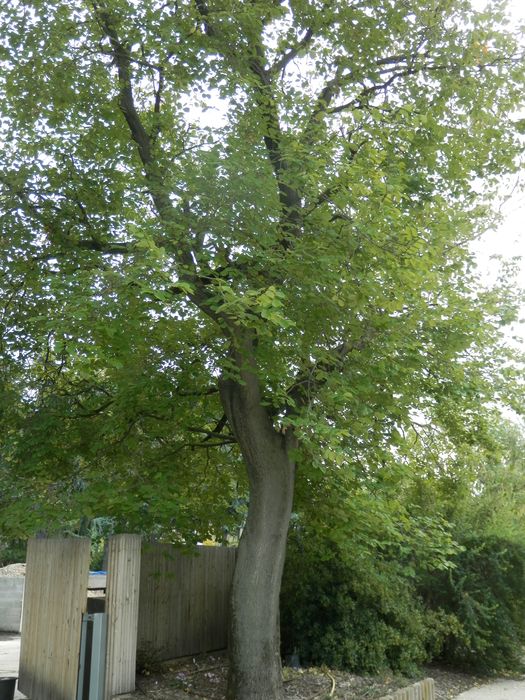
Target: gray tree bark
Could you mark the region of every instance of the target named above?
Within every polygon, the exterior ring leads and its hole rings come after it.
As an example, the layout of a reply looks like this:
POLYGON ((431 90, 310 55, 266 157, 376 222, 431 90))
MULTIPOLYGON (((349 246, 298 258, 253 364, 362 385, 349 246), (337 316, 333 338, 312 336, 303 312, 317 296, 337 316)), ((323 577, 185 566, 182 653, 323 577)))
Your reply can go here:
POLYGON ((274 429, 271 418, 261 402, 258 380, 252 371, 242 371, 242 384, 229 379, 221 383, 221 395, 223 406, 244 458, 249 480, 250 496, 247 520, 240 542, 231 595, 230 647, 229 651, 230 661, 227 696, 228 700, 280 700, 283 696, 280 650, 279 615, 279 596, 285 557, 287 534, 293 501, 295 465, 289 451, 295 446, 295 439, 290 432, 283 434, 274 429))

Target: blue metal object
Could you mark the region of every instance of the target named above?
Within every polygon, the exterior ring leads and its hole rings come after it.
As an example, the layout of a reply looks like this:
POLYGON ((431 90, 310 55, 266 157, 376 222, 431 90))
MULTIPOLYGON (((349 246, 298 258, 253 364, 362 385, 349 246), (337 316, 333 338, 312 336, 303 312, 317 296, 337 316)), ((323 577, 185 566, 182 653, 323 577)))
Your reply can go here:
POLYGON ((104 700, 104 693, 106 662, 107 626, 107 613, 95 613, 90 616, 93 620, 92 650, 91 655, 90 681, 89 686, 89 700, 104 700))
POLYGON ((104 692, 106 665, 107 628, 107 613, 84 613, 82 621, 79 667, 76 700, 104 700, 104 692))

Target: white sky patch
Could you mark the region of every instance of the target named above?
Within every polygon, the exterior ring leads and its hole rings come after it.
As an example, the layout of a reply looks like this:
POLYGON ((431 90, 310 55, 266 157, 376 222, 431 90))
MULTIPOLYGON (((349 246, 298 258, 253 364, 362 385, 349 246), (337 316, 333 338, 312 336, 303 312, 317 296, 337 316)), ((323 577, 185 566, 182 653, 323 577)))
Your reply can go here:
MULTIPOLYGON (((473 247, 477 259, 482 280, 488 284, 494 283, 501 275, 503 263, 514 261, 518 269, 516 281, 519 286, 525 290, 525 172, 501 181, 501 195, 505 200, 501 207, 502 222, 497 228, 486 231, 473 247)), ((508 7, 512 24, 516 29, 521 27, 524 48, 525 50, 525 0, 509 0, 508 7)), ((525 342, 525 323, 517 324, 511 328, 508 337, 519 336, 521 342, 525 342)), ((485 0, 472 0, 475 8, 482 9, 487 4, 485 0)), ((525 98, 524 96, 523 114, 519 115, 525 117, 525 98)), ((525 319, 525 303, 521 315, 525 319)))

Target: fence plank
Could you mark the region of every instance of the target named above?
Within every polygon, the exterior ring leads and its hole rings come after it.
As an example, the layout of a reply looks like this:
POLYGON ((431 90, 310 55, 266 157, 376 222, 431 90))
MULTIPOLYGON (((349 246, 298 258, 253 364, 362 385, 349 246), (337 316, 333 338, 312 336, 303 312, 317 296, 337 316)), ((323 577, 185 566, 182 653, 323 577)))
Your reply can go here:
POLYGON ((144 544, 142 558, 139 612, 139 648, 155 650, 161 659, 167 659, 221 649, 227 647, 229 597, 235 562, 236 552, 235 548, 219 547, 197 547, 197 556, 183 554, 171 545, 144 544))
POLYGON ((435 686, 434 679, 430 678, 427 678, 408 687, 400 689, 389 695, 383 697, 381 700, 435 700, 435 686))
POLYGON ((65 539, 31 539, 28 544, 26 577, 23 609, 19 680, 19 689, 33 700, 70 700, 76 696, 81 623, 82 615, 86 608, 90 553, 90 543, 88 538, 65 539))
POLYGON ((117 535, 109 539, 108 548, 106 607, 108 618, 107 659, 105 693, 106 700, 115 695, 131 692, 135 690, 135 675, 139 594, 141 559, 141 539, 139 535, 117 535))

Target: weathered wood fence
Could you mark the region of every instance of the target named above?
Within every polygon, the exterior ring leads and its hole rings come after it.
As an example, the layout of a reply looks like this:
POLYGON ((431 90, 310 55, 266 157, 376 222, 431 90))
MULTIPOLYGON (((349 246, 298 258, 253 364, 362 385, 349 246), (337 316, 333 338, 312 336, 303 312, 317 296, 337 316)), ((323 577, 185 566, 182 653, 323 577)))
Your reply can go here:
MULTIPOLYGON (((109 539, 105 609, 108 622, 105 687, 105 700, 134 690, 137 645, 156 651, 160 658, 170 658, 225 648, 227 641, 229 595, 236 555, 236 549, 216 547, 199 547, 195 556, 184 555, 170 545, 142 545, 138 535, 119 535, 109 539)), ((33 700, 74 700, 77 691, 82 617, 86 611, 89 574, 90 542, 85 538, 35 539, 28 543, 19 680, 19 689, 33 700)))
POLYGON ((144 544, 142 554, 139 611, 139 649, 153 649, 162 660, 226 648, 227 642, 229 596, 235 563, 236 550, 232 548, 198 546, 196 556, 183 554, 171 545, 144 544))
POLYGON ((90 543, 88 539, 35 539, 28 543, 20 657, 19 689, 32 700, 73 700, 76 695, 82 615, 86 608, 90 555, 90 543))
POLYGON ((392 694, 381 698, 381 700, 435 700, 435 686, 433 678, 427 678, 408 687, 396 691, 392 694))
POLYGON ((105 608, 108 618, 108 629, 106 663, 105 698, 109 700, 115 695, 135 691, 137 633, 141 556, 141 536, 128 534, 110 537, 108 546, 106 603, 105 608))

